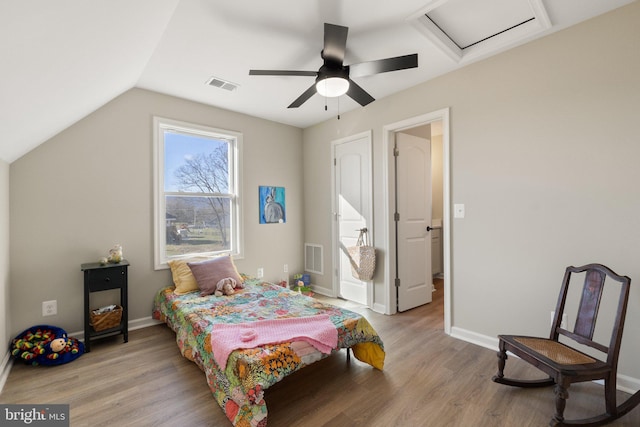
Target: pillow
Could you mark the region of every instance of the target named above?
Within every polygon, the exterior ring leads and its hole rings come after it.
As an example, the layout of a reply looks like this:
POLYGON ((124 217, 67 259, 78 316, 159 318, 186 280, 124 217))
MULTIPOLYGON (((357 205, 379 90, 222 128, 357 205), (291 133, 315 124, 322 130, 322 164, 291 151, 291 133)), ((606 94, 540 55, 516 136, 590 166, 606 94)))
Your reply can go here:
POLYGON ((193 258, 170 260, 168 264, 171 270, 173 282, 176 288, 174 291, 175 294, 180 295, 199 290, 197 282, 191 271, 191 270, 187 264, 190 262, 194 262, 207 260, 210 258, 202 257, 193 257, 193 258))
POLYGON ((243 281, 234 264, 231 256, 222 256, 210 260, 198 262, 188 262, 187 264, 196 280, 198 288, 202 291, 200 295, 210 295, 215 292, 217 283, 221 280, 229 277, 234 279, 237 284, 236 288, 243 288, 243 281))

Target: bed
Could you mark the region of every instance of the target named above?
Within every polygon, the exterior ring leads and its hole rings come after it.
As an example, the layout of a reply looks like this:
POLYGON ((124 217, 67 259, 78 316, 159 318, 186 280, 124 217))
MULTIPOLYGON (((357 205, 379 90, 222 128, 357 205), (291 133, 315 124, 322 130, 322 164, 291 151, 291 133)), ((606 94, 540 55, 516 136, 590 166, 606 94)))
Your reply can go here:
MULTIPOLYGON (((385 357, 383 342, 366 318, 357 313, 324 303, 318 300, 271 283, 243 277, 243 288, 228 296, 200 295, 199 291, 177 294, 175 285, 158 290, 154 302, 153 317, 166 323, 176 334, 176 341, 183 356, 197 364, 205 373, 208 384, 215 399, 234 426, 267 426, 267 407, 264 398, 264 391, 287 376, 341 349, 350 349, 356 358, 382 371, 385 357), (282 322, 288 325, 297 322, 328 322, 334 328, 335 344, 324 348, 312 339, 302 339, 293 331, 291 340, 284 339, 285 333, 278 333, 272 322, 282 322), (255 339, 254 331, 273 331, 276 343, 262 343, 254 348, 229 348, 225 363, 215 337, 223 341, 224 333, 231 339, 236 336, 239 341, 246 341, 247 329, 255 339)), ((320 343, 324 342, 322 335, 317 338, 320 343)))

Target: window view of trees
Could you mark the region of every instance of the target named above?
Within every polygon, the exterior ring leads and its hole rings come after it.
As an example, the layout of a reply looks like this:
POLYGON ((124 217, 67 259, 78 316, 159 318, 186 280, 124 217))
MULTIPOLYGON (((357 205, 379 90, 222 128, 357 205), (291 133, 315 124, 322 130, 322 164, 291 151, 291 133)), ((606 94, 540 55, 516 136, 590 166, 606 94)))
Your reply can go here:
POLYGON ((165 258, 189 254, 215 253, 232 250, 234 208, 233 157, 233 140, 199 134, 188 134, 183 129, 179 132, 169 129, 164 131, 164 191, 166 226, 165 245, 165 258))

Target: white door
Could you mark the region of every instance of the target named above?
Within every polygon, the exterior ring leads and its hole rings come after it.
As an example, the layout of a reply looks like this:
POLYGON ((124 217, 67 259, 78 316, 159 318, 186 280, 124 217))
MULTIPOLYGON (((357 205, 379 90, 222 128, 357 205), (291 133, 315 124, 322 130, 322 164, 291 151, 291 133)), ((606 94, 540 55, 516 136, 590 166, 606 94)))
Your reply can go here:
POLYGON ((431 237, 427 227, 431 227, 431 165, 430 140, 402 133, 396 133, 396 140, 397 158, 396 156, 397 210, 399 217, 397 227, 397 269, 399 281, 398 296, 398 311, 404 311, 431 302, 432 298, 431 245, 431 237))
POLYGON ((367 228, 370 242, 372 237, 371 152, 371 137, 369 132, 352 138, 336 142, 334 146, 334 189, 335 227, 336 232, 334 248, 336 267, 336 278, 339 296, 345 299, 369 306, 370 282, 364 282, 353 277, 347 247, 355 246, 360 229, 367 228))

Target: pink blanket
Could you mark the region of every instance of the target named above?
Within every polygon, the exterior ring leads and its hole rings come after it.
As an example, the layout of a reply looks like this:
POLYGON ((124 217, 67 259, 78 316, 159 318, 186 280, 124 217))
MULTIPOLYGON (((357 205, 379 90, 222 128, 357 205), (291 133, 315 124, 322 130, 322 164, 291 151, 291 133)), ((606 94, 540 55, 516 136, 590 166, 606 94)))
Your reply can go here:
POLYGON ((227 360, 232 351, 239 349, 253 348, 266 344, 276 344, 286 342, 305 341, 312 345, 320 351, 327 354, 337 346, 338 336, 338 331, 326 314, 307 317, 276 319, 234 324, 215 324, 211 333, 211 341, 214 358, 221 368, 225 369, 227 360))

